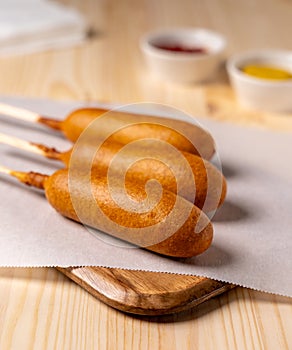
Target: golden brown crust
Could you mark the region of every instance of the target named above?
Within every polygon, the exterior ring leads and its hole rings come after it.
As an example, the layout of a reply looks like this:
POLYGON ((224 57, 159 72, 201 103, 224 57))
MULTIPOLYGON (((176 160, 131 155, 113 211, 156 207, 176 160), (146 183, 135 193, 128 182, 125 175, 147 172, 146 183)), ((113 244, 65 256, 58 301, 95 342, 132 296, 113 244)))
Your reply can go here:
POLYGON ((182 121, 151 116, 146 116, 147 122, 139 123, 143 120, 145 120, 145 116, 142 117, 138 115, 100 109, 92 108, 79 109, 71 113, 66 120, 63 121, 61 127, 67 138, 74 142, 78 139, 82 132, 89 126, 91 122, 103 115, 106 115, 105 123, 98 124, 96 132, 98 138, 103 136, 101 135, 107 134, 108 130, 114 130, 116 132, 107 140, 126 144, 133 141, 151 137, 160 140, 164 140, 178 149, 201 156, 206 159, 210 159, 214 153, 214 141, 211 135, 199 126, 182 121), (133 125, 125 127, 129 123, 133 125), (124 129, 118 130, 122 127, 124 129), (110 124, 110 129, 108 127, 110 124))
MULTIPOLYGON (((190 201, 205 212, 208 212, 216 209, 223 203, 226 193, 226 182, 224 177, 220 171, 209 162, 196 155, 186 152, 181 152, 177 151, 178 156, 167 155, 166 151, 161 155, 157 146, 150 141, 144 146, 135 146, 123 152, 123 145, 114 142, 106 141, 99 149, 96 153, 93 163, 93 171, 98 176, 108 176, 109 165, 113 160, 112 167, 117 176, 125 175, 125 186, 127 187, 132 183, 139 183, 143 187, 150 179, 155 179, 167 190, 175 193, 179 190, 179 195, 190 201), (125 170, 125 164, 130 164, 129 168, 125 170), (189 165, 190 171, 186 171, 189 165), (150 153, 151 157, 145 156, 150 153), (154 154, 158 154, 157 159, 154 154)), ((90 162, 95 150, 88 145, 88 152, 83 152, 79 155, 77 150, 74 156, 75 159, 79 156, 81 167, 86 162, 90 162)), ((63 160, 66 164, 70 166, 70 159, 71 155, 69 152, 62 154, 63 160)))
MULTIPOLYGON (((201 253, 208 248, 211 243, 213 233, 212 226, 207 216, 191 203, 172 193, 164 190, 160 199, 154 198, 149 203, 148 211, 142 213, 131 212, 120 207, 111 196, 106 178, 92 178, 92 185, 91 189, 95 200, 91 202, 86 187, 86 183, 82 181, 69 192, 68 175, 68 170, 59 170, 46 181, 46 195, 49 202, 58 212, 67 217, 106 232, 114 236, 161 254, 176 257, 190 257, 201 253), (181 216, 187 212, 186 220, 180 225, 181 216), (198 233, 198 227, 202 227, 198 233)), ((126 189, 130 199, 139 203, 145 199, 145 190, 138 185, 133 184, 126 189)), ((122 204, 126 203, 123 197, 122 189, 118 185, 114 184, 110 187, 122 204)))

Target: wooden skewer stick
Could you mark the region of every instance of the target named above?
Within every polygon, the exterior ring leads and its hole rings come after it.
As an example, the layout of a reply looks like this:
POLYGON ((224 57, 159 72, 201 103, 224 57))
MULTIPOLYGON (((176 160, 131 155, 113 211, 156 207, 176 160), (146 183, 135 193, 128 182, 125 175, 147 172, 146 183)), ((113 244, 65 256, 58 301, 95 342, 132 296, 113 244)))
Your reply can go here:
POLYGON ((60 129, 60 121, 49 118, 39 115, 39 114, 29 110, 22 108, 12 106, 4 103, 0 103, 0 114, 1 114, 15 118, 19 120, 22 120, 28 122, 45 124, 45 125, 58 130, 60 129))
POLYGON ((30 122, 38 122, 38 120, 40 117, 40 115, 34 112, 21 108, 12 106, 7 104, 1 103, 0 104, 0 113, 5 115, 9 116, 22 120, 30 122))
POLYGON ((41 189, 44 189, 46 179, 50 176, 42 174, 35 172, 26 172, 16 171, 8 168, 4 166, 0 165, 0 173, 6 174, 11 176, 17 179, 22 183, 26 184, 26 185, 41 189))
POLYGON ((60 160, 61 152, 58 151, 54 148, 48 147, 41 144, 29 142, 18 138, 1 133, 0 134, 0 143, 2 143, 16 148, 34 153, 51 159, 60 160))
POLYGON ((0 173, 9 175, 15 177, 20 181, 23 182, 24 176, 26 173, 21 172, 19 171, 15 171, 4 166, 0 165, 0 173))
POLYGON ((0 173, 11 175, 12 170, 8 168, 1 165, 0 166, 0 173))

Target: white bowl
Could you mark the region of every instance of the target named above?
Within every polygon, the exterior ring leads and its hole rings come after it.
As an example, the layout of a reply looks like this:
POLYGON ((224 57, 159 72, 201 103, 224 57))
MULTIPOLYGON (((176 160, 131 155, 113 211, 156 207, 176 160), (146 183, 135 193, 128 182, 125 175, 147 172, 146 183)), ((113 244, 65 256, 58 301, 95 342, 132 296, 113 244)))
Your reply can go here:
POLYGON ((191 83, 204 81, 214 76, 221 60, 221 55, 225 48, 226 43, 224 38, 221 35, 206 29, 186 28, 175 28, 171 29, 158 31, 147 34, 140 40, 140 45, 150 69, 156 74, 163 79, 181 83, 191 83), (157 47, 163 45, 176 45, 176 44, 188 47, 202 47, 207 51, 205 53, 176 52, 157 47))
POLYGON ((253 77, 243 72, 242 69, 245 65, 252 64, 261 64, 278 67, 286 70, 292 72, 292 51, 276 50, 257 50, 235 55, 227 61, 227 69, 231 83, 234 89, 238 99, 241 104, 246 107, 274 112, 287 112, 292 111, 292 80, 271 80, 253 77))

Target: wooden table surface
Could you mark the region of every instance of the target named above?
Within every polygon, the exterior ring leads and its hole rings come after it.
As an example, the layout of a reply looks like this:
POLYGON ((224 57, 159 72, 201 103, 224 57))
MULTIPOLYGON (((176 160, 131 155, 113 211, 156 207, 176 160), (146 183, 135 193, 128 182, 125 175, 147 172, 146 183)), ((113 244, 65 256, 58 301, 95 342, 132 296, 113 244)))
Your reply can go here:
MULTIPOLYGON (((292 49, 291 31, 292 15, 292 2, 288 0, 205 0, 138 0, 94 0, 80 1, 62 1, 78 8, 87 16, 96 34, 81 47, 15 57, 0 58, 0 94, 75 100, 98 101, 118 101, 124 103, 152 101, 171 105, 193 114, 262 127, 292 130, 292 116, 245 111, 236 102, 223 69, 210 83, 204 85, 180 86, 158 81, 149 75, 138 47, 138 39, 146 31, 161 27, 178 26, 196 26, 205 27, 219 31, 227 37, 228 42, 227 55, 250 48, 263 47, 292 49)), ((292 335, 291 331, 292 311, 291 299, 239 287, 188 312, 162 317, 133 317, 114 310, 94 298, 54 269, 48 268, 0 268, 0 349, 152 349, 292 349, 292 335)))

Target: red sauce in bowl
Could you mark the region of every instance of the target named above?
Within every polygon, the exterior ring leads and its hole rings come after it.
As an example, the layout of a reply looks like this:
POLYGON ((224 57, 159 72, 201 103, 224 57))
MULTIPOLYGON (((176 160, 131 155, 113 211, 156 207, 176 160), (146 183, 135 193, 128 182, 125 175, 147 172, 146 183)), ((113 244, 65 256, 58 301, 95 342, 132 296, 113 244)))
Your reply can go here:
POLYGON ((203 54, 207 54, 207 52, 206 48, 202 47, 197 47, 199 46, 193 47, 180 44, 155 44, 154 47, 164 50, 169 51, 180 53, 190 53, 203 54))

